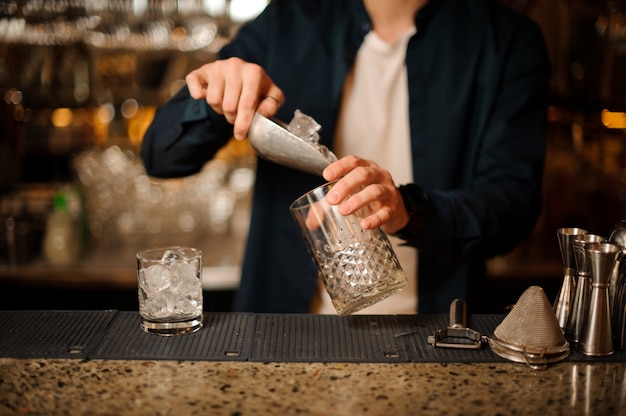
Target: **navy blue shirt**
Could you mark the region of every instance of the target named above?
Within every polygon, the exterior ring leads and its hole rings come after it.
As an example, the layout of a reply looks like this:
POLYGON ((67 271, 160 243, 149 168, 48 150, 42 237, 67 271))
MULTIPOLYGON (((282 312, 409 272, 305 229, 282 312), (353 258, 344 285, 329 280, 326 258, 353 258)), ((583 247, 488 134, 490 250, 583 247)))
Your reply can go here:
MULTIPOLYGON (((429 194, 435 210, 422 230, 406 243, 419 248, 419 313, 448 313, 450 302, 457 297, 472 302, 472 291, 484 291, 485 260, 508 252, 531 231, 541 210, 541 192, 545 147, 545 121, 550 67, 541 31, 531 19, 491 0, 433 0, 415 16, 417 33, 410 39, 406 58, 409 98, 409 115, 414 182, 429 194)), ((220 50, 219 59, 235 56, 261 65, 285 94, 286 100, 275 117, 289 122, 297 108, 322 124, 321 143, 332 149, 344 81, 364 37, 372 25, 361 0, 274 0, 259 17, 243 26, 233 41, 220 50)), ((318 274, 289 210, 289 205, 302 194, 322 183, 324 179, 259 159, 258 163, 250 229, 235 310, 251 312, 308 313, 318 274)), ((174 177, 196 173, 232 135, 232 126, 203 102, 192 99, 185 88, 159 109, 144 138, 141 152, 148 174, 160 177, 174 177)))

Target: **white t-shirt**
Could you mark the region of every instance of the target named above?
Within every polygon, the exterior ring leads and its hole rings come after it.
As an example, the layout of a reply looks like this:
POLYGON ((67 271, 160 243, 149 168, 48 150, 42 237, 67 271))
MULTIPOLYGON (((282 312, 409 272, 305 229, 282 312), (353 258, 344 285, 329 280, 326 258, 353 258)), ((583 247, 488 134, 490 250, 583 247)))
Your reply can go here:
MULTIPOLYGON (((344 88, 343 100, 334 143, 334 152, 339 157, 351 154, 374 161, 382 167, 390 171, 397 185, 413 182, 411 150, 408 110, 408 86, 405 59, 408 42, 416 28, 412 28, 393 44, 386 43, 373 31, 367 34, 358 52, 353 70, 348 75, 344 88)), ((402 267, 410 283, 405 289, 378 303, 358 312, 362 314, 414 314, 417 310, 417 248, 400 246, 401 240, 391 236, 390 240, 402 267)), ((336 312, 327 293, 322 289, 322 305, 318 313, 331 314, 336 312)))

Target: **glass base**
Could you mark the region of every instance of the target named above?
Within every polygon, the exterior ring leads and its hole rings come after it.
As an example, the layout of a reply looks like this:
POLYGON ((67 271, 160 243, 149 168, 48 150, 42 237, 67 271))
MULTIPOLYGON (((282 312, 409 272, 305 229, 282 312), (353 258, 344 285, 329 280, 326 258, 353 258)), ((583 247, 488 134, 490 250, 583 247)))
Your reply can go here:
POLYGON ((141 326, 144 331, 148 333, 164 336, 172 336, 183 335, 193 333, 201 329, 203 325, 202 322, 202 314, 193 318, 182 321, 167 322, 161 321, 154 321, 148 320, 142 317, 141 326))
POLYGON ((339 302, 332 298, 332 303, 336 310, 338 315, 347 315, 352 314, 375 304, 383 300, 405 288, 409 283, 405 280, 400 280, 396 285, 388 287, 369 296, 366 296, 354 299, 350 302, 339 302))

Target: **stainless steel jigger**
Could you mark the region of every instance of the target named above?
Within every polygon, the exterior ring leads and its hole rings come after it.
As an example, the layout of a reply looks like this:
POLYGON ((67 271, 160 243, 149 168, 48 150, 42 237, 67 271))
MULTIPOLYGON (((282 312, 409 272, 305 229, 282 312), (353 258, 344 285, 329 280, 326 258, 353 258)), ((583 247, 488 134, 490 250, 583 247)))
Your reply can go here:
POLYGON ((563 262, 563 281, 558 295, 553 306, 560 326, 564 330, 566 328, 576 287, 575 274, 575 261, 572 244, 573 239, 577 236, 587 234, 586 230, 579 228, 561 228, 556 231, 563 262))
POLYGON ((586 355, 599 356, 611 355, 614 351, 611 324, 609 296, 609 280, 620 249, 616 244, 604 242, 592 242, 585 247, 590 266, 592 279, 592 287, 589 308, 583 321, 582 330, 578 346, 580 351, 586 355))
POLYGON ((578 342, 584 317, 588 310, 591 290, 591 273, 585 249, 586 245, 591 242, 600 242, 605 241, 604 237, 594 234, 583 234, 574 238, 572 242, 576 267, 576 275, 575 294, 565 330, 565 337, 572 342, 578 342))

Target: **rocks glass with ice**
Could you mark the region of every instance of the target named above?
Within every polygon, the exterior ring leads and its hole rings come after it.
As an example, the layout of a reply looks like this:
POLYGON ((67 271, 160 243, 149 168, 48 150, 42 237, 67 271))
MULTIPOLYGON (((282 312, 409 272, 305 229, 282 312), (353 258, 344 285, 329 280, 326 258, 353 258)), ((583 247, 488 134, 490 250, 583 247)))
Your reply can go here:
POLYGON ((322 280, 336 310, 339 315, 351 314, 376 303, 403 289, 408 283, 407 278, 383 229, 363 230, 359 223, 366 213, 363 209, 355 214, 345 216, 338 213, 337 207, 327 204, 325 197, 335 182, 331 182, 323 185, 305 194, 292 203, 290 210, 299 227, 322 280))
POLYGON ((137 253, 139 311, 143 330, 149 333, 167 336, 186 334, 197 331, 202 327, 203 305, 203 296, 201 279, 202 265, 202 252, 197 249, 185 247, 172 246, 168 247, 143 249, 137 253))

